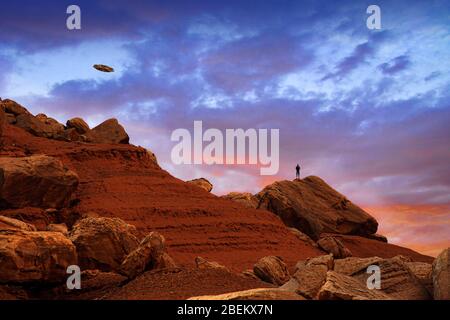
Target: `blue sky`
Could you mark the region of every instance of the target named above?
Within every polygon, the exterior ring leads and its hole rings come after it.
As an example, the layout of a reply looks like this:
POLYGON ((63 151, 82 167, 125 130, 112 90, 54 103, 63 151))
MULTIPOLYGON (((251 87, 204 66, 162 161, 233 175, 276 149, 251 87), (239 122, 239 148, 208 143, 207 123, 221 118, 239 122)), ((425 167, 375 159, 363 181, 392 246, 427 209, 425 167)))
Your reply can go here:
MULTIPOLYGON (((423 215, 433 215, 426 220, 435 227, 436 239, 449 245, 450 223, 449 121, 450 109, 450 1, 239 1, 40 1, 2 1, 2 19, 0 23, 0 97, 17 100, 34 113, 43 112, 64 122, 71 117, 82 116, 92 127, 110 117, 117 117, 130 134, 132 143, 153 149, 165 169, 183 180, 203 176, 212 181, 218 194, 230 191, 258 191, 266 184, 278 179, 292 178, 293 168, 298 161, 302 164, 304 175, 314 174, 322 177, 351 199, 366 207, 384 207, 372 213, 387 224, 395 224, 394 211, 387 213, 386 208, 401 207, 406 220, 421 223, 423 215), (177 128, 192 128, 193 120, 203 120, 205 128, 280 128, 280 173, 273 177, 259 177, 259 168, 252 166, 174 166, 170 160, 170 133, 177 128), (71 4, 80 5, 82 17, 82 30, 72 31, 66 29, 66 7, 71 4), (381 7, 382 30, 366 29, 367 8, 371 3, 381 7), (97 63, 112 65, 117 72, 111 74, 100 73, 91 67, 97 63)), ((411 240, 415 231, 414 226, 407 233, 389 229, 391 237, 401 244, 411 240)), ((431 241, 424 233, 422 242, 431 241)))

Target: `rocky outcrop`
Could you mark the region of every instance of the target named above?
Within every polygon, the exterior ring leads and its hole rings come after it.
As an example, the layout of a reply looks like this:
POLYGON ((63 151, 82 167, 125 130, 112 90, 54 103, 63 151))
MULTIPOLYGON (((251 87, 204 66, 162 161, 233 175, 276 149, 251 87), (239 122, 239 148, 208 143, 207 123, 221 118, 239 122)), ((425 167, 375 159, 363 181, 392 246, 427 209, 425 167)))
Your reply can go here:
POLYGON ((54 119, 47 116, 41 113, 35 116, 25 108, 12 100, 6 99, 0 102, 1 109, 6 113, 0 115, 0 123, 2 120, 21 128, 35 136, 58 140, 69 141, 76 141, 96 143, 115 144, 129 144, 129 137, 124 128, 120 125, 116 119, 111 119, 107 120, 90 130, 88 125, 82 118, 73 118, 67 121, 65 126, 54 119))
POLYGON ((55 133, 55 135, 60 133, 65 130, 65 129, 64 125, 63 125, 56 120, 42 113, 35 115, 35 118, 39 120, 52 128, 52 129, 55 133))
POLYGON ((14 101, 9 99, 5 99, 0 101, 0 105, 1 109, 3 109, 5 113, 11 114, 15 117, 23 114, 30 115, 32 114, 25 108, 21 105, 14 101))
POLYGON ((393 299, 402 300, 426 300, 431 298, 427 290, 416 276, 407 265, 404 257, 398 256, 390 259, 381 259, 376 257, 363 259, 357 258, 349 258, 341 260, 336 260, 334 270, 350 276, 362 283, 366 285, 368 277, 373 273, 367 273, 367 267, 370 265, 378 266, 380 271, 380 279, 381 287, 378 291, 383 292, 393 299))
POLYGON ((0 260, 1 264, 0 283, 29 283, 36 282, 55 283, 64 281, 67 277, 66 270, 69 265, 77 264, 77 256, 75 247, 72 242, 60 233, 50 232, 40 232, 17 230, 0 230, 0 260))
POLYGON ((321 300, 391 300, 391 298, 386 294, 378 290, 369 290, 366 285, 354 278, 332 271, 328 271, 327 274, 325 284, 321 288, 318 294, 318 299, 321 300))
POLYGON ((136 236, 136 231, 135 227, 126 223, 122 220, 118 218, 102 218, 89 218, 83 219, 75 224, 69 234, 69 237, 75 245, 78 253, 79 263, 81 269, 97 269, 103 271, 116 271, 120 270, 123 259, 130 253, 138 247, 139 242, 136 236))
POLYGON ((0 216, 0 230, 12 230, 33 231, 37 231, 35 226, 32 225, 19 220, 3 216, 0 216))
POLYGON ((450 300, 450 248, 447 248, 440 253, 433 263, 432 268, 432 274, 434 289, 434 300, 450 300))
POLYGON ((213 261, 208 261, 205 259, 201 257, 196 257, 195 260, 196 267, 199 269, 217 269, 225 271, 229 271, 226 267, 222 265, 217 262, 213 261))
POLYGON ((60 161, 52 157, 41 155, 29 156, 31 157, 14 158, 4 157, 0 158, 0 207, 7 208, 37 207, 46 208, 59 208, 67 206, 72 194, 76 189, 78 185, 78 176, 73 172, 64 167, 60 161))
POLYGON ((199 179, 195 179, 187 181, 187 183, 194 185, 203 189, 207 191, 207 192, 211 192, 211 191, 213 188, 213 186, 207 179, 203 178, 197 178, 199 179))
POLYGON ((64 130, 64 126, 56 122, 47 122, 40 119, 29 114, 23 114, 16 116, 15 126, 19 127, 32 134, 36 136, 41 137, 55 139, 59 138, 62 134, 64 130))
POLYGON ((256 276, 265 282, 272 283, 276 285, 281 286, 289 280, 290 276, 288 269, 286 265, 280 257, 274 256, 268 256, 259 260, 254 266, 253 270, 256 276))
POLYGON ((431 298, 433 295, 433 289, 432 268, 432 264, 421 262, 406 262, 406 265, 412 272, 417 278, 422 285, 426 288, 431 298))
POLYGON ((258 206, 259 201, 257 197, 250 193, 246 192, 242 193, 238 192, 231 192, 226 195, 220 197, 231 200, 239 203, 249 208, 257 208, 258 206))
POLYGON ((127 255, 120 266, 120 273, 126 276, 130 279, 134 278, 145 271, 154 269, 158 267, 166 267, 174 264, 170 257, 165 252, 165 240, 163 236, 156 232, 152 232, 141 241, 138 247, 127 255))
POLYGON ((129 137, 124 129, 115 118, 109 119, 103 122, 86 133, 86 137, 88 142, 94 143, 111 144, 129 144, 129 137))
POLYGON ((352 254, 350 250, 344 246, 342 242, 338 239, 334 237, 330 236, 326 236, 326 237, 321 238, 317 243, 319 247, 325 251, 325 252, 333 254, 334 258, 338 259, 352 256, 352 254))
POLYGON ((253 289, 223 294, 217 295, 212 295, 192 297, 187 300, 306 300, 301 296, 292 292, 275 288, 260 288, 256 289, 253 289))
POLYGON ((66 127, 75 129, 75 131, 79 134, 85 134, 90 131, 89 125, 81 118, 77 117, 71 119, 66 122, 66 127))
POLYGON ((377 230, 378 224, 376 220, 366 212, 351 202, 342 195, 333 189, 318 177, 311 176, 302 180, 286 181, 279 181, 267 186, 260 192, 256 195, 259 200, 259 207, 271 211, 279 216, 287 226, 294 227, 305 233, 315 240, 319 239, 321 233, 353 234, 358 235, 373 235, 377 230))

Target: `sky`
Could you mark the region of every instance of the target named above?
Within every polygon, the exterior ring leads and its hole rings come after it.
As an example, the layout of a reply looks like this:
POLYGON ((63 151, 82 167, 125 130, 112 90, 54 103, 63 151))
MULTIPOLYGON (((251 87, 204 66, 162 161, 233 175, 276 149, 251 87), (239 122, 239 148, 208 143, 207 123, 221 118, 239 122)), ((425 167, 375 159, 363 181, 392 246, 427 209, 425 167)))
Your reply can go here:
POLYGON ((64 123, 69 118, 81 116, 93 127, 108 118, 115 117, 125 126, 133 144, 143 146, 155 152, 162 167, 180 179, 206 178, 214 184, 213 193, 220 195, 231 191, 256 192, 274 181, 294 178, 296 164, 300 162, 302 176, 317 175, 377 218, 380 224, 379 232, 386 235, 390 241, 434 256, 450 245, 450 0, 400 1, 124 1, 107 0, 87 1, 1 1, 2 15, 0 22, 0 97, 16 100, 34 113, 44 113, 64 123), (280 169, 276 176, 260 176, 259 165, 174 165, 169 154, 175 143, 169 139, 176 128, 192 129, 194 120, 202 120, 204 128, 280 129, 280 169), (366 27, 367 6, 377 4, 381 10, 381 30, 371 30, 366 27), (81 30, 67 30, 67 6, 77 4, 81 10, 81 30), (91 67, 98 63, 114 66, 115 73, 101 73, 91 67))

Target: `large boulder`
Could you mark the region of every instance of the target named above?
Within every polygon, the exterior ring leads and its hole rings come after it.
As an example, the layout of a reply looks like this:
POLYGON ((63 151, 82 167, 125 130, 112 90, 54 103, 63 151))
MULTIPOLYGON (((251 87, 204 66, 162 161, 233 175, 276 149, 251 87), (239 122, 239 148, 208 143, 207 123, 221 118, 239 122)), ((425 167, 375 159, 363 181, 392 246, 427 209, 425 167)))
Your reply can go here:
MULTIPOLYGON (((156 232, 151 232, 141 241, 138 247, 127 255, 120 266, 120 273, 132 279, 147 270, 155 269, 166 264, 168 257, 165 251, 165 240, 163 236, 156 232)), ((173 262, 169 262, 171 265, 173 262)))
POLYGON ((434 289, 434 300, 450 300, 450 248, 446 248, 448 249, 443 250, 433 262, 432 273, 434 289))
POLYGON ((309 299, 313 299, 317 298, 318 293, 325 281, 326 280, 327 272, 333 268, 333 255, 325 255, 310 259, 304 262, 302 261, 296 264, 296 271, 290 280, 280 288, 293 291, 309 299))
POLYGON ((208 192, 211 192, 213 186, 207 179, 203 178, 197 178, 199 179, 195 179, 187 181, 187 183, 194 185, 203 189, 208 192))
POLYGON ((421 281, 408 266, 405 258, 401 256, 388 259, 382 259, 377 257, 369 258, 351 258, 335 260, 334 271, 350 276, 356 280, 366 285, 368 278, 372 273, 367 273, 367 269, 370 265, 379 267, 380 273, 380 281, 381 287, 378 291, 388 295, 393 299, 402 300, 426 300, 431 298, 426 288, 421 281))
POLYGON ((378 224, 376 220, 366 212, 348 200, 318 177, 311 176, 301 180, 297 179, 293 181, 279 181, 267 186, 260 192, 256 195, 259 200, 259 207, 271 211, 279 216, 286 225, 297 228, 315 240, 319 238, 321 233, 353 234, 362 236, 374 234, 377 230, 378 224))
POLYGON ((72 242, 60 233, 50 232, 40 232, 17 230, 0 230, 0 283, 25 283, 36 282, 55 283, 64 281, 67 276, 66 270, 68 266, 77 264, 77 258, 76 249, 72 242))
POLYGON ((79 179, 77 175, 73 172, 64 167, 62 163, 57 159, 52 157, 41 155, 34 155, 34 156, 18 158, 4 157, 0 157, 0 207, 7 208, 39 207, 44 208, 61 208, 66 206, 70 200, 73 192, 77 189, 79 179))
POLYGON ((136 236, 137 232, 135 227, 126 223, 122 220, 118 218, 110 218, 100 217, 98 218, 86 218, 79 221, 75 224, 69 234, 69 237, 75 245, 77 249, 79 260, 79 264, 82 269, 97 269, 103 271, 119 271, 123 260, 126 256, 138 247, 139 242, 136 236))
POLYGON ((333 254, 334 258, 338 259, 352 256, 352 254, 350 250, 344 246, 342 242, 338 239, 334 237, 330 236, 326 236, 326 237, 321 238, 317 243, 320 248, 326 252, 329 253, 333 254))
POLYGON ((96 143, 115 144, 129 144, 129 137, 125 130, 119 123, 117 119, 109 119, 105 121, 86 133, 86 137, 88 142, 96 143))
POLYGON ((80 134, 86 134, 90 129, 88 124, 81 118, 76 117, 71 119, 66 122, 66 127, 69 128, 73 128, 80 134))
POLYGON ((247 192, 242 193, 238 192, 231 192, 226 195, 220 197, 231 200, 239 203, 249 208, 257 208, 258 206, 258 198, 252 194, 247 192))
POLYGON ((276 285, 280 286, 287 282, 291 278, 287 267, 283 260, 279 257, 275 256, 268 256, 260 259, 254 266, 253 270, 256 276, 265 282, 272 283, 276 285))
POLYGON ((253 289, 222 294, 218 295, 210 295, 194 297, 189 298, 188 300, 306 300, 303 297, 293 292, 276 288, 260 288, 256 289, 253 289))
POLYGON ((318 294, 318 299, 321 300, 389 300, 391 299, 387 294, 375 289, 368 289, 366 285, 358 280, 352 277, 332 271, 328 271, 325 283, 321 288, 318 294))

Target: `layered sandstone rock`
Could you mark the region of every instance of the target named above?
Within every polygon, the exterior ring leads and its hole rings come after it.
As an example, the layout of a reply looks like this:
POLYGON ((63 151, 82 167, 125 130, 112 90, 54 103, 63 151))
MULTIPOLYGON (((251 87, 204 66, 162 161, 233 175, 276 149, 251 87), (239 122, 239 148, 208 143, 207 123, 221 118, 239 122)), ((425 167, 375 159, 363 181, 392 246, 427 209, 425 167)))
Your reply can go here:
POLYGON ((37 207, 48 208, 59 208, 67 206, 72 194, 76 189, 78 185, 78 176, 72 171, 65 168, 61 162, 55 158, 43 155, 35 155, 35 156, 16 158, 4 157, 0 158, 0 206, 7 208, 37 207))
POLYGON ((0 230, 12 230, 33 231, 37 231, 35 226, 32 225, 16 219, 3 216, 0 216, 0 230))
POLYGON ((381 287, 378 291, 382 292, 393 299, 402 300, 427 300, 431 298, 429 293, 422 283, 406 264, 405 258, 401 256, 388 259, 381 259, 376 257, 363 259, 355 258, 349 258, 341 260, 336 260, 334 270, 343 274, 348 275, 366 285, 368 279, 373 273, 368 271, 368 266, 375 266, 379 268, 380 274, 380 281, 381 287))
POLYGON ((318 294, 318 299, 321 300, 390 300, 391 298, 386 294, 378 290, 368 289, 367 286, 358 280, 349 276, 332 271, 328 271, 325 283, 321 288, 318 294))
POLYGON ((72 242, 60 233, 50 232, 40 232, 17 230, 0 230, 0 260, 1 262, 0 283, 26 283, 37 282, 54 283, 63 281, 67 278, 66 270, 68 266, 77 264, 77 258, 76 249, 72 242))
POLYGON ((434 300, 450 300, 450 248, 447 248, 440 253, 433 263, 433 268, 432 273, 434 289, 434 300))
POLYGON ((122 220, 118 218, 102 218, 89 218, 83 219, 75 224, 69 234, 69 237, 76 246, 81 269, 97 269, 103 271, 119 271, 124 258, 139 246, 139 242, 136 236, 136 231, 135 227, 126 223, 122 220))
POLYGON ((333 189, 318 177, 311 176, 302 180, 286 181, 279 181, 267 186, 260 192, 256 195, 259 200, 259 207, 271 211, 281 217, 285 224, 291 227, 295 227, 315 240, 319 238, 321 233, 353 234, 362 235, 373 235, 377 230, 378 224, 376 220, 366 212, 351 202, 342 195, 333 189))
POLYGON ((207 179, 203 178, 197 178, 199 179, 195 179, 187 181, 187 183, 192 184, 201 188, 207 191, 207 192, 211 192, 211 191, 213 188, 213 186, 207 179))
POLYGON ((275 256, 268 256, 260 259, 254 266, 253 270, 256 276, 258 276, 261 280, 278 285, 282 285, 288 281, 290 277, 290 275, 287 267, 283 260, 279 257, 275 256))

